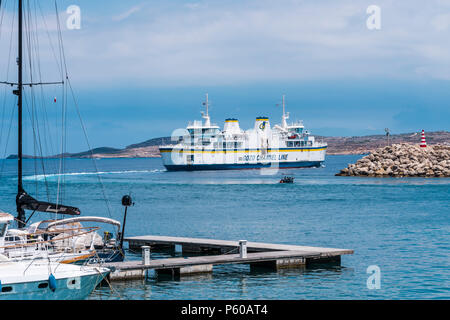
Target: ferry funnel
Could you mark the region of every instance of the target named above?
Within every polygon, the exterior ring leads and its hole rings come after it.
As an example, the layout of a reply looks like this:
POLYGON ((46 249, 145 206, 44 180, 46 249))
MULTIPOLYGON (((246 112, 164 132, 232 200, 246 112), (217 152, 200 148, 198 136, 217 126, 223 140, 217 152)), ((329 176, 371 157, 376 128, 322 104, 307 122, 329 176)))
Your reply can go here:
POLYGON ((267 117, 257 117, 255 121, 255 130, 259 133, 265 133, 270 131, 270 125, 269 118, 267 117))
POLYGON ((224 132, 226 133, 233 134, 237 134, 241 133, 241 130, 239 126, 239 122, 238 120, 233 118, 230 118, 225 120, 224 128, 224 132))

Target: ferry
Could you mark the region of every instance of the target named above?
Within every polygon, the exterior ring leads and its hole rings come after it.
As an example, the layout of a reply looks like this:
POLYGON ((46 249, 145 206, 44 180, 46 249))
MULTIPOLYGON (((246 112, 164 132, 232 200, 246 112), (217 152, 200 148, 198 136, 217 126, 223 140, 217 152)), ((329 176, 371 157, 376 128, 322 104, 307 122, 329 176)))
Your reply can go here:
POLYGON ((240 128, 238 120, 233 118, 226 119, 223 130, 216 124, 212 123, 208 111, 209 107, 208 94, 206 94, 206 100, 203 104, 207 112, 201 112, 204 121, 198 120, 189 123, 181 135, 172 135, 175 144, 158 146, 162 158, 163 164, 168 171, 186 171, 209 170, 275 168, 293 168, 320 167, 325 160, 327 143, 316 141, 314 137, 305 129, 302 120, 288 125, 289 113, 285 113, 285 95, 282 99, 282 107, 283 111, 281 123, 272 127, 268 117, 264 116, 257 117, 253 128, 245 131, 240 128))

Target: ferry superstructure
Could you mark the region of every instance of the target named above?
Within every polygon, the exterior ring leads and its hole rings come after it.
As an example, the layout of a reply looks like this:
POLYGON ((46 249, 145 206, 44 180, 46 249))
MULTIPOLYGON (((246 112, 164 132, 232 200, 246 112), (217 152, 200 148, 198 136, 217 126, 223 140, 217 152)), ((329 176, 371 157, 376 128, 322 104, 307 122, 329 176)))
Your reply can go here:
POLYGON ((171 137, 178 142, 174 145, 159 146, 163 164, 168 171, 222 170, 227 169, 287 168, 318 167, 324 162, 327 147, 326 143, 316 141, 305 129, 302 120, 288 125, 289 113, 285 113, 285 99, 284 95, 282 105, 283 111, 281 124, 272 127, 268 117, 263 116, 257 117, 253 128, 245 131, 241 129, 237 119, 226 119, 223 130, 217 125, 212 123, 208 111, 208 96, 206 93, 206 100, 203 104, 206 108, 206 113, 202 113, 203 120, 190 122, 183 134, 171 137))

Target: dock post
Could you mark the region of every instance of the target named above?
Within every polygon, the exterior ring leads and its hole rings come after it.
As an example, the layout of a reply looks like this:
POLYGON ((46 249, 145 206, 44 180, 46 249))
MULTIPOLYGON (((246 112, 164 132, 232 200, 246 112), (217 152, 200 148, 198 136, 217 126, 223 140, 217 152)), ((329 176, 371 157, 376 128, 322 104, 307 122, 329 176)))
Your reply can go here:
POLYGON ((247 240, 239 240, 240 258, 247 258, 247 240))
POLYGON ((145 265, 149 265, 150 263, 150 246, 142 246, 142 264, 145 265))

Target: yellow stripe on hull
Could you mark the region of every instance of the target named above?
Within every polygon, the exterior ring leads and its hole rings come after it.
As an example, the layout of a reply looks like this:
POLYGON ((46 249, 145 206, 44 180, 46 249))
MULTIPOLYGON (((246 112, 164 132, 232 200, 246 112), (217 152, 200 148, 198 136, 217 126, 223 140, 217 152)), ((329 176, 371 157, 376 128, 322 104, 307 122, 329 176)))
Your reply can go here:
MULTIPOLYGON (((188 154, 197 153, 251 153, 259 153, 263 151, 267 151, 265 149, 251 150, 196 150, 184 150, 172 149, 170 150, 160 150, 160 153, 168 153, 172 152, 181 153, 190 153, 188 154)), ((317 149, 272 149, 274 150, 268 149, 267 152, 304 152, 319 151, 323 151, 327 149, 325 148, 319 148, 317 149)))

